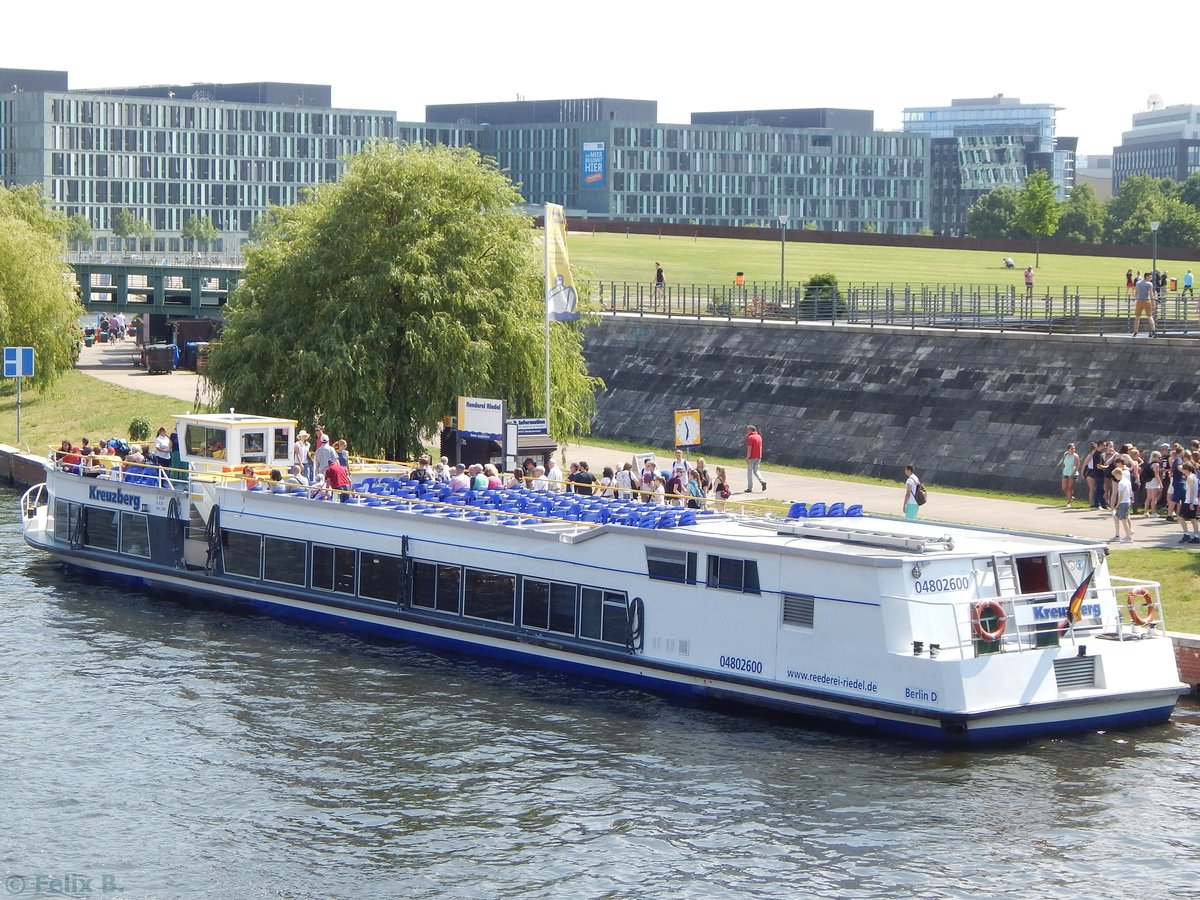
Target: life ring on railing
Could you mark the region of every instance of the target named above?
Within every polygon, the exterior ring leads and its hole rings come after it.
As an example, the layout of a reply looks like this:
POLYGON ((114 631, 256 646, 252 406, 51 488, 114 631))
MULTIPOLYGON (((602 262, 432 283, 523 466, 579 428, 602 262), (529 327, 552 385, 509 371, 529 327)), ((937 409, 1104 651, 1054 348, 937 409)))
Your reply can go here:
POLYGON ((1147 626, 1154 623, 1157 609, 1153 596, 1144 587, 1128 591, 1127 598, 1127 610, 1133 623, 1139 626, 1147 626), (1138 603, 1139 599, 1146 610, 1144 617, 1138 610, 1138 603))
POLYGON ((981 600, 974 605, 972 627, 974 634, 981 640, 989 642, 995 642, 1000 640, 1006 631, 1006 617, 1003 606, 997 600, 981 600), (992 628, 985 627, 983 620, 984 616, 989 615, 996 619, 996 625, 992 628))

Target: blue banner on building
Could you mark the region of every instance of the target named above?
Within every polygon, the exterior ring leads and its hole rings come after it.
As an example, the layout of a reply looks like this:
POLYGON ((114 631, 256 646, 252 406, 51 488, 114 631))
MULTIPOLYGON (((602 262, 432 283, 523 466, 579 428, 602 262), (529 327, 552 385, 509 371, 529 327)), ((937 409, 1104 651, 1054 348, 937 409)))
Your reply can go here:
POLYGON ((583 183, 585 187, 603 187, 605 183, 605 142, 583 142, 582 169, 583 183))

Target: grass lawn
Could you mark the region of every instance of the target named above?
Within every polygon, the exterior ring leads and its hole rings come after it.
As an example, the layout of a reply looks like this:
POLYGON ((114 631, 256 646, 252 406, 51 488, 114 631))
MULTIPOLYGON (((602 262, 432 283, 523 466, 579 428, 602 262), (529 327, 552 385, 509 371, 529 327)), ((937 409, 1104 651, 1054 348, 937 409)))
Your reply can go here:
MULTIPOLYGON (((589 233, 584 222, 578 222, 570 234, 568 244, 572 268, 578 280, 652 283, 656 260, 662 264, 669 285, 731 285, 738 270, 744 272, 747 283, 778 283, 780 270, 780 240, 761 241, 589 233)), ((1003 266, 1004 253, 987 251, 877 247, 788 241, 785 251, 785 274, 788 282, 805 282, 812 274, 833 272, 841 283, 1012 285, 1024 291, 1023 268, 1035 262, 1034 254, 1011 254, 1018 266, 1010 271, 1003 266)), ((1035 283, 1039 296, 1046 290, 1060 296, 1064 286, 1090 297, 1098 291, 1124 296, 1125 272, 1129 267, 1137 271, 1151 268, 1150 248, 1141 259, 1058 255, 1042 250, 1035 283)), ((1159 257, 1159 267, 1178 277, 1197 264, 1159 257)))
MULTIPOLYGON (((116 437, 128 439, 130 422, 137 416, 150 422, 152 436, 159 426, 172 427, 171 415, 190 411, 189 405, 177 399, 162 397, 105 383, 72 369, 46 392, 23 387, 21 395, 21 449, 41 455, 58 446, 65 437, 76 444, 84 435, 95 441, 116 437)), ((16 390, 6 383, 0 394, 0 441, 16 446, 16 390)))

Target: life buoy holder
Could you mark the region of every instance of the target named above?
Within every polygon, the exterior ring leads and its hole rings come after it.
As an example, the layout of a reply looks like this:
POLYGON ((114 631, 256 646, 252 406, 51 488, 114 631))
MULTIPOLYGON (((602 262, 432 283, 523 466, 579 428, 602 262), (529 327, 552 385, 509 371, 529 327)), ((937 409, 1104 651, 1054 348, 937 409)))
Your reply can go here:
POLYGON ((989 642, 999 641, 1005 633, 1007 621, 1003 606, 998 601, 989 599, 977 602, 973 608, 972 628, 975 635, 981 640, 989 642), (985 615, 996 619, 996 625, 990 629, 985 626, 983 620, 985 615))
POLYGON ((1139 588, 1127 592, 1127 608, 1131 621, 1138 626, 1147 626, 1154 623, 1157 610, 1156 604, 1153 597, 1147 589, 1139 588), (1139 611, 1139 600, 1145 611, 1144 616, 1139 611))

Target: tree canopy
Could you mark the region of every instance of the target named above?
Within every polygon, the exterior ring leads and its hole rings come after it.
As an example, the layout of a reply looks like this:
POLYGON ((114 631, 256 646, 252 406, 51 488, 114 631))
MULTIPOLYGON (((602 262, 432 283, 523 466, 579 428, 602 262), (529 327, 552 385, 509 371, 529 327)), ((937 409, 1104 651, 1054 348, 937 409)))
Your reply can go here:
MULTIPOLYGON (((539 246, 517 190, 495 166, 472 150, 376 143, 351 158, 340 181, 311 190, 299 205, 273 210, 256 245, 248 249, 243 282, 229 302, 225 326, 208 359, 208 374, 227 405, 250 412, 287 416, 308 423, 319 420, 363 455, 411 456, 462 395, 507 399, 510 415, 539 415, 544 409, 544 275, 539 246)), ((580 323, 552 323, 552 432, 559 440, 588 431, 597 381, 586 374, 580 323)))
POLYGON ((1092 187, 1087 184, 1076 184, 1062 207, 1062 212, 1054 238, 1058 241, 1091 244, 1099 244, 1103 238, 1105 209, 1092 187))
POLYGON ((1037 242, 1037 263, 1040 263, 1040 240, 1054 233, 1057 228, 1061 214, 1061 207, 1055 195, 1055 188, 1045 170, 1036 170, 1028 175, 1022 188, 1018 193, 1016 215, 1013 223, 1037 242))
POLYGON ((196 249, 206 250, 219 238, 219 232, 215 225, 210 218, 203 216, 191 216, 184 223, 181 234, 182 238, 193 242, 196 249))
POLYGON ((70 272, 62 258, 66 228, 66 217, 46 210, 40 190, 36 186, 10 190, 0 186, 0 339, 4 346, 33 346, 36 359, 34 385, 48 385, 73 365, 80 318, 84 311, 69 280, 70 272))
POLYGON ((1005 186, 993 190, 978 199, 968 210, 968 231, 971 236, 981 238, 1009 238, 1017 236, 1013 233, 1017 214, 1019 195, 1015 189, 1005 186))

